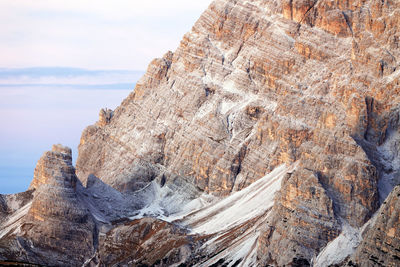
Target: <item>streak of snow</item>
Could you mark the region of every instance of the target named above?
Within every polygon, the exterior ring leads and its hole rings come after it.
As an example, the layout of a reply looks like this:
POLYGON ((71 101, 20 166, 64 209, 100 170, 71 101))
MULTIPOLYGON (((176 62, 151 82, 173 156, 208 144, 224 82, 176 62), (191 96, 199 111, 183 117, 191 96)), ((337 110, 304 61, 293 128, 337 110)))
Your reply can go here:
POLYGON ((292 116, 287 116, 275 115, 275 116, 282 126, 284 124, 288 126, 288 128, 299 130, 302 130, 310 128, 310 127, 307 123, 300 119, 296 118, 292 116))
POLYGON ((387 83, 390 83, 396 80, 400 79, 400 70, 398 70, 389 75, 385 77, 387 83))
POLYGON ((228 249, 224 251, 216 257, 212 257, 212 258, 205 262, 201 263, 201 266, 210 266, 215 263, 222 259, 230 262, 226 266, 230 267, 231 266, 238 266, 239 261, 241 266, 254 266, 256 261, 256 255, 257 241, 259 236, 259 232, 252 231, 252 232, 244 236, 240 237, 237 243, 236 243, 228 249))
POLYGON ((194 232, 208 234, 214 233, 226 230, 264 213, 273 205, 275 192, 279 190, 283 176, 288 172, 293 171, 296 165, 288 167, 281 165, 265 176, 243 190, 236 192, 224 199, 203 209, 189 215, 185 219, 185 223, 192 226, 194 232))
POLYGON ((351 227, 346 221, 342 219, 342 232, 340 235, 330 242, 327 245, 312 262, 312 266, 316 267, 323 266, 329 266, 342 263, 347 257, 353 254, 363 239, 363 235, 366 230, 372 225, 374 225, 380 213, 379 209, 362 227, 358 228, 351 227))
POLYGON ((257 243, 260 233, 259 229, 265 224, 270 214, 271 207, 273 206, 275 193, 280 189, 281 183, 285 174, 292 172, 297 166, 297 162, 290 166, 282 165, 276 168, 271 172, 241 191, 234 192, 229 196, 220 200, 215 200, 210 204, 181 218, 180 222, 192 228, 193 233, 206 234, 215 234, 213 238, 209 240, 203 245, 203 249, 210 251, 215 251, 215 246, 224 247, 224 249, 206 261, 199 264, 199 266, 209 266, 223 260, 226 266, 254 266, 256 262, 257 243), (243 232, 230 232, 236 227, 243 224, 251 226, 243 232), (232 240, 229 236, 235 237, 232 240))
POLYGON ((20 225, 19 222, 28 212, 31 206, 32 202, 30 202, 23 207, 10 216, 5 223, 4 222, 1 226, 3 229, 0 230, 0 239, 4 236, 12 231, 17 230, 18 230, 20 225))
POLYGON ((215 101, 208 101, 204 104, 203 104, 197 112, 194 118, 194 119, 198 119, 202 118, 211 112, 215 106, 215 101))
POLYGON ((317 267, 322 266, 320 267, 328 266, 341 263, 346 257, 354 253, 357 247, 360 243, 362 239, 360 229, 354 228, 347 224, 343 224, 343 229, 341 234, 329 243, 320 253, 316 259, 313 266, 317 267))
POLYGON ((204 193, 201 196, 189 202, 182 207, 180 212, 175 213, 168 217, 168 221, 170 222, 181 219, 194 211, 202 209, 209 205, 210 205, 217 202, 218 198, 214 196, 204 193))
POLYGON ((232 101, 223 101, 220 106, 220 110, 221 114, 225 114, 230 110, 237 105, 237 103, 232 101))
POLYGON ((224 82, 222 87, 224 91, 235 94, 242 95, 243 93, 242 91, 238 90, 236 86, 234 81, 229 79, 225 81, 224 82))
POLYGON ((139 211, 137 215, 129 218, 134 219, 146 217, 155 217, 170 222, 179 217, 179 214, 186 214, 194 209, 203 207, 207 203, 208 203, 214 199, 214 197, 204 194, 198 198, 193 199, 191 188, 184 188, 189 185, 182 184, 180 189, 172 188, 168 185, 161 187, 157 182, 153 181, 149 186, 150 187, 146 194, 148 198, 145 202, 150 203, 139 211))

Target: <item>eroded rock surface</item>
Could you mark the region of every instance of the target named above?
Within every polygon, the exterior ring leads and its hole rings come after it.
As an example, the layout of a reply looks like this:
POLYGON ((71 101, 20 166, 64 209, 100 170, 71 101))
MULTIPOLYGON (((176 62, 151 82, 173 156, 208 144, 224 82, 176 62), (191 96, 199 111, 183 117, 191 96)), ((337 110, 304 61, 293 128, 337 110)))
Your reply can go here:
POLYGON ((201 237, 193 235, 188 235, 187 230, 179 228, 172 224, 152 218, 144 218, 142 219, 137 219, 114 228, 105 235, 100 242, 99 261, 101 265, 108 266, 121 265, 134 266, 147 265, 170 266, 174 264, 190 264, 196 248, 200 242, 201 237))
MULTIPOLYGON (((254 210, 270 207, 261 214, 252 213, 232 229, 216 229, 198 250, 186 250, 186 245, 178 249, 180 256, 170 263, 180 262, 182 249, 188 253, 202 256, 192 264, 252 264, 283 266, 312 266, 320 252, 348 229, 358 232, 371 218, 399 180, 400 164, 399 104, 400 100, 400 2, 392 0, 346 0, 330 1, 314 0, 250 1, 215 0, 182 40, 176 51, 166 53, 163 58, 153 60, 134 90, 115 111, 101 109, 98 123, 83 130, 77 163, 77 181, 67 148, 57 147, 43 159, 36 170, 31 187, 40 198, 34 197, 25 217, 34 222, 71 213, 71 223, 87 215, 76 227, 82 229, 82 251, 93 251, 96 242, 87 235, 98 226, 108 241, 92 257, 93 261, 102 259, 101 249, 113 251, 106 262, 132 262, 136 259, 151 265, 166 255, 160 247, 160 257, 147 254, 146 235, 142 230, 154 225, 160 232, 150 234, 163 244, 167 244, 161 238, 163 232, 178 231, 172 240, 186 240, 173 223, 183 223, 187 230, 196 231, 196 224, 190 225, 190 217, 223 204, 224 210, 230 210, 224 201, 255 185, 268 187, 263 179, 283 166, 298 166, 286 172, 280 187, 265 191, 265 203, 258 202, 254 210), (144 255, 125 252, 137 246, 144 255), (125 248, 118 240, 119 235, 127 241, 125 248), (55 209, 48 204, 54 197, 55 209), (174 216, 180 220, 165 223, 174 216), (152 215, 159 219, 141 219, 152 215), (128 221, 123 226, 117 224, 122 220, 128 221), (236 242, 238 236, 247 242, 236 242)), ((396 264, 396 258, 384 259, 384 254, 397 255, 389 246, 396 243, 398 233, 395 226, 397 207, 387 202, 381 209, 383 214, 377 221, 379 225, 392 225, 394 230, 368 230, 361 243, 355 258, 361 264, 396 264), (360 255, 365 252, 373 255, 375 262, 360 255)), ((13 217, 3 196, 0 200, 0 214, 13 217)), ((393 193, 389 197, 390 203, 395 202, 393 193)), ((214 220, 218 211, 209 215, 214 220)), ((55 244, 45 239, 45 244, 55 244)))
POLYGON ((177 50, 153 61, 133 92, 114 112, 112 120, 105 127, 91 126, 84 131, 79 149, 80 155, 77 164, 78 176, 84 180, 88 173, 93 173, 108 184, 118 188, 118 181, 132 177, 131 188, 137 189, 158 174, 153 172, 157 164, 164 166, 170 173, 192 181, 200 189, 217 196, 225 196, 236 190, 243 189, 281 164, 301 161, 301 169, 285 182, 274 208, 274 219, 260 242, 260 259, 276 264, 290 264, 300 259, 309 262, 326 244, 340 233, 342 219, 354 227, 361 227, 379 207, 378 181, 382 171, 374 151, 385 141, 389 117, 398 108, 399 72, 399 3, 395 1, 234 1, 218 0, 213 2, 182 41, 177 50), (291 248, 281 257, 281 247, 291 248))
POLYGON ((36 167, 33 181, 30 188, 34 190, 33 196, 27 204, 12 213, 1 226, 0 243, 0 259, 4 260, 49 265, 79 265, 94 253, 97 241, 97 234, 96 225, 92 216, 76 192, 80 182, 76 176, 72 162, 71 149, 56 144, 52 150, 44 153, 36 167))
POLYGON ((399 211, 400 203, 400 186, 397 186, 388 197, 385 201, 383 205, 379 210, 375 222, 368 227, 363 235, 363 240, 355 253, 353 262, 361 266, 400 266, 400 209, 399 211))

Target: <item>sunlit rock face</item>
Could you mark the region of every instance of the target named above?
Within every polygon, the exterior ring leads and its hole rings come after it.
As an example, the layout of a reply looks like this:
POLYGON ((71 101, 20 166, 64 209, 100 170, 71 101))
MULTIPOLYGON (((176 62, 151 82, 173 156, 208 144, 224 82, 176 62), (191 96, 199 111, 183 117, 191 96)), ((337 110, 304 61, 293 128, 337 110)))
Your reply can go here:
MULTIPOLYGON (((91 263, 161 264, 236 265, 309 266, 321 262, 339 264, 366 263, 363 255, 370 252, 378 263, 397 264, 397 255, 388 244, 396 245, 396 227, 397 205, 392 190, 399 181, 400 165, 400 93, 400 1, 346 0, 331 1, 315 0, 250 1, 215 0, 183 38, 176 52, 167 52, 162 58, 153 60, 134 90, 116 110, 101 109, 97 124, 87 127, 82 133, 75 175, 68 149, 57 146, 39 161, 31 187, 35 195, 26 216, 35 222, 43 218, 44 225, 51 224, 49 218, 64 216, 83 232, 71 243, 80 241, 82 254, 92 253, 91 263), (352 229, 356 237, 342 257, 330 257, 336 253, 334 244, 344 236, 344 229, 352 229), (385 224, 394 226, 384 230, 370 230, 361 235, 362 227, 385 224), (155 254, 148 254, 149 248, 158 242, 160 246, 155 254), (381 217, 370 219, 382 204, 381 217), (386 251, 394 255, 390 261, 382 258, 386 251), (317 257, 327 244, 330 249, 324 255, 317 257), (50 198, 54 201, 56 209, 49 205, 50 198)), ((0 200, 0 214, 12 215, 8 210, 9 202, 3 196, 0 200)), ((62 240, 67 238, 56 230, 44 236, 53 236, 62 240)))
POLYGON ((89 173, 93 173, 107 183, 120 190, 119 181, 132 184, 123 190, 137 189, 157 176, 157 166, 161 165, 171 173, 190 180, 202 190, 217 196, 224 196, 249 185, 283 163, 289 164, 301 160, 300 169, 286 179, 274 208, 274 218, 260 243, 260 258, 271 264, 290 264, 297 261, 307 262, 341 232, 340 219, 355 227, 361 227, 379 207, 378 180, 382 172, 376 148, 385 141, 390 116, 397 112, 399 83, 398 59, 400 55, 399 44, 399 3, 395 1, 214 1, 183 39, 177 50, 153 61, 131 95, 116 109, 110 122, 103 126, 90 126, 83 132, 77 165, 78 175, 84 182, 89 173), (287 245, 292 249, 280 256, 280 248, 287 245))

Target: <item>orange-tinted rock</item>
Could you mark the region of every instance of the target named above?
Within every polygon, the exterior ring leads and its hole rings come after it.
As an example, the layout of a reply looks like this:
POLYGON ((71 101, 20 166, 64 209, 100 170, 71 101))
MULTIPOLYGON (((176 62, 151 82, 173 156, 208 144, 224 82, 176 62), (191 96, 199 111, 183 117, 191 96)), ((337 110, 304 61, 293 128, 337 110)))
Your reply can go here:
POLYGON ((259 247, 258 254, 262 261, 262 265, 291 266, 303 262, 303 266, 309 264, 315 250, 314 248, 325 246, 327 242, 335 238, 340 231, 340 225, 335 217, 334 204, 332 200, 319 181, 318 175, 309 170, 302 169, 287 176, 283 182, 283 186, 280 193, 276 198, 277 203, 273 209, 273 216, 270 222, 266 225, 259 242, 259 247), (282 248, 285 248, 285 253, 282 253, 282 248))
MULTIPOLYGON (((160 165, 167 169, 169 174, 191 181, 202 190, 215 195, 224 196, 249 185, 282 163, 302 162, 302 169, 295 175, 310 182, 308 187, 320 188, 333 207, 324 206, 324 212, 312 207, 323 214, 334 211, 334 219, 330 221, 324 217, 310 219, 311 215, 302 211, 303 203, 295 200, 290 206, 296 216, 288 218, 294 232, 312 227, 311 239, 284 234, 282 226, 275 225, 277 234, 263 243, 276 248, 275 253, 279 253, 279 247, 296 245, 296 252, 290 251, 281 261, 278 254, 270 256, 273 261, 290 263, 302 253, 307 261, 340 232, 337 222, 339 217, 356 227, 363 225, 379 207, 378 192, 379 167, 369 146, 375 147, 384 142, 388 116, 399 103, 394 97, 399 89, 396 68, 400 54, 395 36, 399 35, 397 12, 399 8, 398 2, 360 1, 226 1, 218 0, 213 3, 184 38, 175 52, 153 62, 133 93, 115 110, 113 120, 103 128, 88 126, 82 137, 77 165, 79 177, 84 181, 89 173, 93 173, 107 183, 117 188, 119 181, 132 177, 132 189, 141 188, 133 184, 151 180, 158 174, 150 175, 160 165), (146 166, 148 172, 140 170, 138 166, 146 166), (309 171, 318 179, 310 179, 309 171)), ((300 194, 293 185, 282 184, 285 190, 276 205, 287 212, 291 195, 317 201, 312 196, 300 194)))
POLYGON ((360 266, 400 266, 400 212, 399 208, 400 202, 400 188, 398 185, 384 202, 382 207, 378 210, 377 217, 368 227, 363 234, 363 240, 355 253, 353 261, 360 266))
MULTIPOLYGON (((396 181, 395 174, 400 173, 398 149, 400 76, 399 68, 400 48, 400 5, 398 1, 360 0, 317 1, 305 0, 277 1, 257 1, 215 0, 182 40, 177 50, 151 62, 144 77, 138 82, 135 89, 113 113, 106 111, 102 112, 98 123, 85 129, 82 135, 77 163, 77 175, 85 183, 91 173, 120 192, 131 193, 145 188, 152 182, 161 184, 173 180, 176 185, 192 184, 195 190, 223 197, 250 185, 283 163, 299 162, 299 168, 285 179, 269 219, 258 241, 258 259, 261 263, 280 265, 307 265, 326 244, 341 232, 341 221, 357 229, 365 224, 379 207, 379 197, 383 198, 388 192, 378 191, 378 184, 388 177, 390 183, 383 184, 391 188, 396 181)), ((47 155, 35 172, 32 188, 39 188, 48 184, 56 186, 63 184, 72 192, 77 184, 66 153, 59 151, 47 155), (53 168, 56 179, 47 171, 53 168)), ((60 202, 54 212, 46 203, 54 194, 43 192, 44 203, 32 204, 32 217, 38 221, 49 216, 59 216, 70 211, 60 202)), ((394 225, 384 233, 385 240, 395 240, 397 231, 394 225)), ((380 244, 373 234, 370 243, 380 244)), ((78 219, 82 211, 79 207, 76 211, 78 219)), ((374 251, 374 245, 368 245, 368 251, 374 251)), ((74 202, 73 192, 68 200, 74 202)))

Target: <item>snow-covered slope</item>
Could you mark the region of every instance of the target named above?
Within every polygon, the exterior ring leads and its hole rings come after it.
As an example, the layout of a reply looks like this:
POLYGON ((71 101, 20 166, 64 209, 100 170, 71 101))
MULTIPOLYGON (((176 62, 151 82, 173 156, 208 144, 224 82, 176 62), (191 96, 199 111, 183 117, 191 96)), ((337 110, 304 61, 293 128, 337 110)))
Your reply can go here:
POLYGON ((270 173, 243 190, 233 193, 229 196, 215 203, 213 203, 184 217, 183 222, 188 225, 191 226, 194 232, 204 234, 211 234, 223 232, 233 228, 247 221, 255 218, 263 214, 272 207, 275 193, 280 188, 281 180, 286 173, 294 170, 295 165, 289 166, 289 167, 283 164, 270 173))
POLYGON ((263 225, 265 225, 274 202, 274 198, 275 194, 280 188, 282 180, 285 175, 294 171, 298 163, 295 163, 289 166, 283 164, 276 168, 271 172, 248 187, 240 191, 235 192, 227 197, 211 203, 186 215, 181 215, 181 220, 175 221, 191 229, 192 233, 212 236, 201 248, 210 255, 214 254, 214 256, 208 258, 205 262, 201 262, 199 266, 209 266, 217 262, 221 263, 223 262, 228 266, 251 266, 255 264, 258 238, 263 225))

